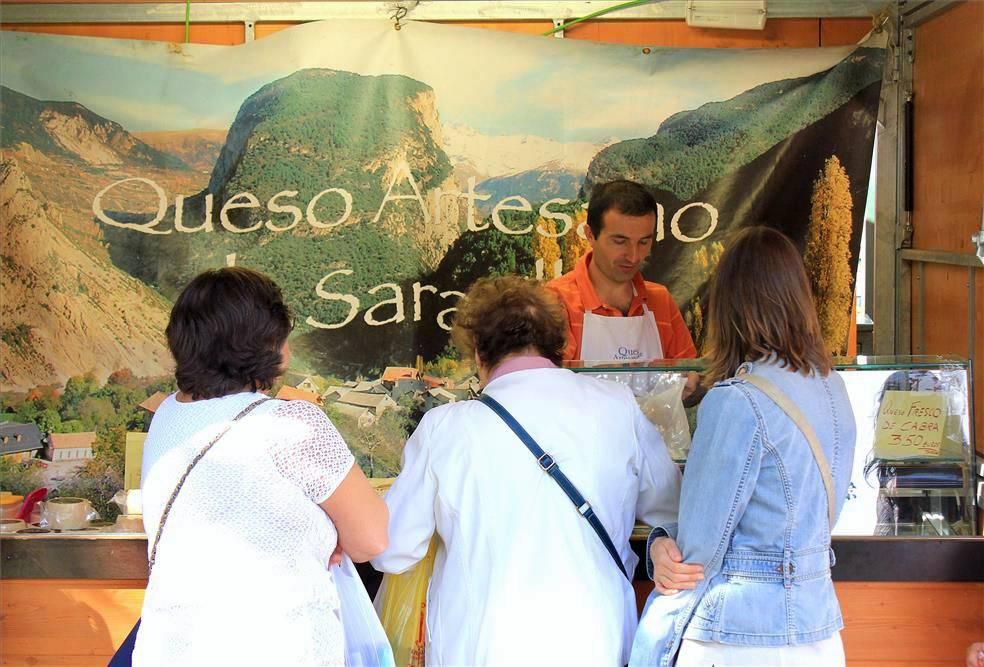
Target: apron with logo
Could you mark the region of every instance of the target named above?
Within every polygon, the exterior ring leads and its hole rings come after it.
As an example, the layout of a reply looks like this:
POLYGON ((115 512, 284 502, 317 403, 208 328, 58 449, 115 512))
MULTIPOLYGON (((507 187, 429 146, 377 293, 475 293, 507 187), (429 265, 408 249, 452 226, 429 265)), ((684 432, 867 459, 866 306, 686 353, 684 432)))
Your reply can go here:
POLYGON ((624 362, 663 359, 663 351, 659 333, 653 313, 643 304, 643 315, 627 317, 609 317, 585 311, 581 342, 581 359, 586 362, 595 361, 609 362, 613 361, 624 362))

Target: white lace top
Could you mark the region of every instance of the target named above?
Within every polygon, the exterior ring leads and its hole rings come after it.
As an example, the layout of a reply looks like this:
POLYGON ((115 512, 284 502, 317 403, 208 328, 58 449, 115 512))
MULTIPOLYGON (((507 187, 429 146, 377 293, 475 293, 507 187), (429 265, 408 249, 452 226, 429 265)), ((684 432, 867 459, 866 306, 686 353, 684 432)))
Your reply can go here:
MULTIPOLYGON (((343 638, 335 586, 327 564, 338 538, 332 522, 318 504, 331 495, 355 461, 335 427, 318 407, 304 401, 270 401, 261 405, 234 425, 193 469, 173 505, 158 547, 156 562, 146 591, 133 665, 343 665, 343 638)), ((142 475, 144 522, 150 550, 166 502, 193 457, 246 406, 263 396, 253 393, 240 394, 183 404, 168 396, 155 414, 144 448, 142 475)))

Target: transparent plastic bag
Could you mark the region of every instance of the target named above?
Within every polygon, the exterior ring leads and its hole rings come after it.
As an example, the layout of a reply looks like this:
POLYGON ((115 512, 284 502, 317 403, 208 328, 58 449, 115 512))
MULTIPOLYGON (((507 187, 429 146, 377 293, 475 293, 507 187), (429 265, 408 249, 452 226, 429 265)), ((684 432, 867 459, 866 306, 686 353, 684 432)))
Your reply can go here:
POLYGON ((689 422, 682 400, 682 393, 685 387, 687 378, 686 374, 661 373, 651 375, 646 392, 637 395, 637 400, 643 413, 659 430, 673 459, 678 461, 686 459, 691 443, 691 435, 689 422))
POLYGON ((343 555, 342 562, 333 572, 336 587, 339 596, 342 622, 345 640, 345 667, 394 667, 395 663, 392 649, 363 583, 354 565, 348 556, 343 555))
POLYGON ((95 521, 101 518, 88 499, 77 497, 65 497, 60 496, 38 503, 40 510, 40 516, 39 527, 62 531, 75 530, 82 530, 88 527, 91 521, 95 521))
POLYGON ((438 538, 434 537, 431 541, 426 555, 415 567, 401 574, 395 575, 385 574, 375 602, 382 626, 389 640, 397 667, 424 667, 425 661, 427 592, 433 570, 438 538))

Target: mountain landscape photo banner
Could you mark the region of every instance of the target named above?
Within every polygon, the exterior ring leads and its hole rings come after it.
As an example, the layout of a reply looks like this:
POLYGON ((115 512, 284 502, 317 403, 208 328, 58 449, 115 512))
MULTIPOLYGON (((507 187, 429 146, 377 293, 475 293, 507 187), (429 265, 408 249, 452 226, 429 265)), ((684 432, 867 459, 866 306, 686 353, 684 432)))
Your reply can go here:
POLYGON ((262 270, 281 284, 296 319, 292 384, 333 400, 363 426, 413 405, 394 389, 401 381, 418 406, 454 399, 462 371, 447 340, 457 300, 477 277, 507 272, 548 279, 570 268, 587 247, 583 234, 586 202, 594 183, 626 177, 649 185, 660 204, 654 249, 644 275, 669 287, 698 341, 704 333, 701 298, 730 232, 751 224, 770 224, 789 234, 804 252, 832 349, 846 342, 886 50, 873 40, 853 47, 755 50, 646 48, 541 38, 470 28, 412 22, 396 32, 390 22, 334 21, 300 25, 246 45, 229 47, 6 33, 0 41, 0 209, 2 216, 0 392, 21 393, 86 375, 98 384, 120 370, 137 378, 161 378, 172 371, 163 333, 171 304, 182 287, 202 269, 234 264, 262 270), (348 404, 340 399, 365 383, 348 404))

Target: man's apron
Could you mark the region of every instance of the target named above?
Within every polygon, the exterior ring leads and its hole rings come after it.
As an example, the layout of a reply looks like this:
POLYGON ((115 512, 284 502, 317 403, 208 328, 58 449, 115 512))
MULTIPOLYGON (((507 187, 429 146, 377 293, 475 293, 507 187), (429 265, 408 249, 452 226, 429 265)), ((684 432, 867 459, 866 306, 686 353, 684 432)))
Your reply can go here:
POLYGON ((643 361, 664 358, 659 331, 652 313, 644 303, 643 312, 640 316, 622 317, 609 317, 585 311, 581 342, 581 359, 587 362, 594 361, 617 362, 643 361))

